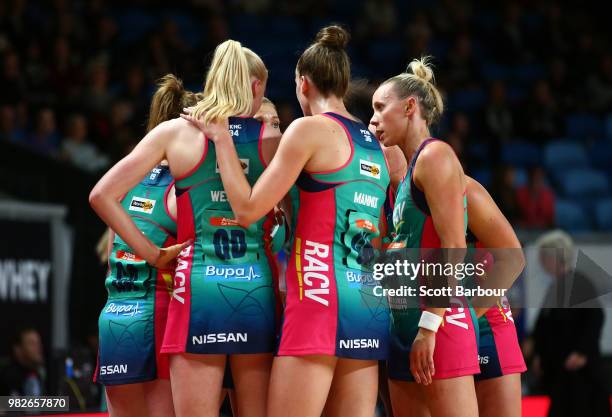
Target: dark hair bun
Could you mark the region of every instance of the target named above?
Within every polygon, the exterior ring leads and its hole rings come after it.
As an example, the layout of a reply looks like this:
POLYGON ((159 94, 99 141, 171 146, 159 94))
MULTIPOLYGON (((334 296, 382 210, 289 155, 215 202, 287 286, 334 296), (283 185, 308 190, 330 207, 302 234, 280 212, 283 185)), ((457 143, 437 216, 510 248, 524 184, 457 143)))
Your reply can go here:
POLYGON ((350 36, 348 32, 343 28, 337 25, 333 25, 322 28, 316 35, 315 42, 321 45, 329 48, 340 49, 344 49, 350 40, 350 36))

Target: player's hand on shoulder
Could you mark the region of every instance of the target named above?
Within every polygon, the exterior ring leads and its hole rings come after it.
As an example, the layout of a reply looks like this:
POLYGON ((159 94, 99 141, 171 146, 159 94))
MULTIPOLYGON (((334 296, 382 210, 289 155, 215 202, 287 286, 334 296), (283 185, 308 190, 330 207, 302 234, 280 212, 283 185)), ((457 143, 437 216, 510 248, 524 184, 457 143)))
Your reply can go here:
POLYGON ((193 112, 193 108, 184 108, 180 118, 187 120, 203 132, 206 137, 214 142, 229 138, 231 141, 231 137, 229 133, 229 122, 227 117, 219 118, 208 123, 205 123, 203 114, 196 118, 193 112))

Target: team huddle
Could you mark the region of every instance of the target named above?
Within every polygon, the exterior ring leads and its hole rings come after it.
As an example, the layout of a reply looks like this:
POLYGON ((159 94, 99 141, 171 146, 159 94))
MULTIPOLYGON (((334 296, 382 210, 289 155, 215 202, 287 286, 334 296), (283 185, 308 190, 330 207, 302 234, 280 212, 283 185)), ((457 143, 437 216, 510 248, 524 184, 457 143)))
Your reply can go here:
MULTIPOLYGON (((351 71, 346 46, 350 36, 342 27, 329 26, 320 30, 315 41, 300 56, 295 70, 296 95, 304 115, 281 133, 274 104, 264 97, 269 73, 259 55, 231 39, 217 46, 202 93, 186 92, 178 79, 169 74, 161 80, 151 103, 147 134, 133 151, 108 171, 91 192, 90 204, 112 231, 109 243, 108 301, 99 318, 100 339, 96 380, 105 385, 110 416, 216 416, 228 392, 235 417, 264 417, 372 417, 380 394, 388 416, 520 416, 520 375, 525 369, 510 308, 505 298, 490 306, 474 308, 466 297, 453 298, 450 307, 412 305, 375 294, 370 265, 376 253, 423 248, 469 248, 520 248, 516 234, 484 188, 465 174, 453 150, 444 142, 431 137, 429 129, 443 113, 443 100, 434 83, 432 70, 425 59, 411 61, 407 72, 385 80, 372 95, 372 118, 361 122, 345 106, 351 71), (279 254, 286 254, 287 262, 279 261, 279 254)), ((506 259, 500 251, 486 272, 499 268, 517 278, 525 260, 506 259)))

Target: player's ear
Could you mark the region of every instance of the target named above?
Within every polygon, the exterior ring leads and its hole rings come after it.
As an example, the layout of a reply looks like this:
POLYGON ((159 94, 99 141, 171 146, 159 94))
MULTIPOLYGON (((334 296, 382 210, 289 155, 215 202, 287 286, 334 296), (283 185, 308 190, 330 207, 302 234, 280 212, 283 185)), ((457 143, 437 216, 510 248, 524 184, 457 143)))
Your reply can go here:
POLYGON ((258 91, 262 84, 261 80, 254 78, 251 84, 252 93, 254 97, 256 96, 258 91))
POLYGON ((405 99, 405 109, 404 107, 405 115, 408 117, 412 116, 415 112, 418 105, 417 99, 413 96, 409 96, 409 97, 405 99))
POLYGON ((307 76, 301 75, 299 76, 300 80, 300 92, 304 95, 306 95, 310 88, 310 81, 307 76))

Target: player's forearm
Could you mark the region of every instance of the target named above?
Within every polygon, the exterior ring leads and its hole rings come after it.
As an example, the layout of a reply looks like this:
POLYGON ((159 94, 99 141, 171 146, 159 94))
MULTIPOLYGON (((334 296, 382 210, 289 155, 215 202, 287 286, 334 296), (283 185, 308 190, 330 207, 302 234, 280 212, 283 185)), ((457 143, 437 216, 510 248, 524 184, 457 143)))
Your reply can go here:
POLYGON ((120 204, 120 203, 98 191, 94 188, 90 196, 89 200, 92 207, 103 221, 116 233, 122 238, 135 253, 135 254, 144 259, 150 264, 154 264, 159 255, 159 248, 143 235, 143 234, 136 226, 133 221, 120 204))

